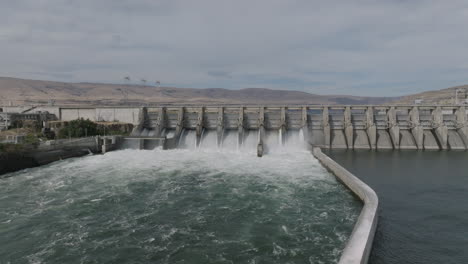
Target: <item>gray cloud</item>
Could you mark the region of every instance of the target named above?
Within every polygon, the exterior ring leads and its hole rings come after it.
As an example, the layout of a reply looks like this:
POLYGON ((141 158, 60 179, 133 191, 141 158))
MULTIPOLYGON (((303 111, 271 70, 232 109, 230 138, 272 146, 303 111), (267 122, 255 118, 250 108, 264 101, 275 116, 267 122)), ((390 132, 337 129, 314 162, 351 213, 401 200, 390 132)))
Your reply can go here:
POLYGON ((230 72, 223 71, 219 71, 216 70, 212 71, 208 71, 207 74, 216 78, 229 78, 231 79, 232 77, 230 72))
POLYGON ((186 87, 222 87, 234 89, 248 87, 264 87, 302 90, 315 93, 328 93, 374 95, 396 95, 468 83, 468 35, 464 27, 468 22, 468 3, 462 0, 444 1, 431 0, 401 1, 383 1, 361 0, 354 1, 262 0, 241 1, 213 0, 188 1, 150 0, 100 1, 20 0, 2 4, 0 11, 0 44, 1 50, 0 71, 1 75, 69 81, 87 81, 120 82, 125 75, 152 80, 161 80, 162 84, 186 87))

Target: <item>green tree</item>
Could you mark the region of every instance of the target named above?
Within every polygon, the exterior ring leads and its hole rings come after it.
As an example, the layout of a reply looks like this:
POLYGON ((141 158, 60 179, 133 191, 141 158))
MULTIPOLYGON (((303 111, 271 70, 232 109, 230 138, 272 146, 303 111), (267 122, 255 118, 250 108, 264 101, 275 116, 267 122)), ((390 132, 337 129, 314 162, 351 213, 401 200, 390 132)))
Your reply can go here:
POLYGON ((73 120, 68 122, 64 127, 64 128, 59 131, 59 138, 66 138, 70 137, 75 138, 89 136, 93 136, 98 135, 98 129, 97 124, 90 120, 81 118, 82 119, 73 120))

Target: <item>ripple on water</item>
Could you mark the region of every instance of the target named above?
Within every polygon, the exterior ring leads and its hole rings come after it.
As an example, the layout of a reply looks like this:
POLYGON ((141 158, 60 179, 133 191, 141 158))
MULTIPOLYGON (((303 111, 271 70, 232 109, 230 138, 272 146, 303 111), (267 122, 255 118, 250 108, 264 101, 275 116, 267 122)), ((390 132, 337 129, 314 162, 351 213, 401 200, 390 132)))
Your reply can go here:
POLYGON ((91 262, 131 263, 140 262, 175 263, 183 261, 193 263, 334 263, 338 258, 360 210, 361 204, 307 152, 301 151, 271 154, 260 159, 254 158, 250 153, 182 150, 164 151, 158 150, 150 151, 126 150, 101 155, 65 160, 48 165, 11 174, 0 182, 0 262, 52 263, 91 262))

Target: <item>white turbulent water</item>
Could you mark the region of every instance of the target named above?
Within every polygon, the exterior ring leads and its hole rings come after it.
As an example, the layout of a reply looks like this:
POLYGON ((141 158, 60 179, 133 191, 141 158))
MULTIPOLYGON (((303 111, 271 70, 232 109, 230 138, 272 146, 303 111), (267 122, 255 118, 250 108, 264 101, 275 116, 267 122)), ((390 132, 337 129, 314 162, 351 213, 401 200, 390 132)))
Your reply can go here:
MULTIPOLYGON (((205 130, 202 132, 200 145, 197 148, 196 141, 196 130, 183 130, 178 143, 178 149, 202 149, 214 151, 214 150, 231 152, 235 150, 241 152, 248 152, 253 153, 256 149, 258 142, 258 130, 246 130, 242 144, 240 144, 237 130, 224 130, 221 142, 218 143, 217 130, 205 130)), ((284 144, 282 141, 282 134, 280 130, 278 131, 267 131, 264 141, 266 147, 267 145, 268 152, 289 152, 302 151, 306 149, 306 145, 304 139, 304 135, 302 130, 289 130, 284 136, 284 144)))
POLYGON ((360 203, 305 150, 287 148, 260 158, 253 156, 254 150, 232 150, 224 148, 193 150, 126 150, 62 161, 46 166, 13 173, 0 180, 0 263, 231 263, 335 263, 338 258, 360 210, 360 203))

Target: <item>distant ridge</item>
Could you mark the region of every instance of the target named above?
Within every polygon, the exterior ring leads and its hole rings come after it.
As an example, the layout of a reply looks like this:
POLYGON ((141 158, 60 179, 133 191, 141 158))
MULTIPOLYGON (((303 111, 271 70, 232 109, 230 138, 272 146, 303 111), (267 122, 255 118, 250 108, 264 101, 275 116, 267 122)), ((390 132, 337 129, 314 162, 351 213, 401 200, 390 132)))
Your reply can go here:
POLYGON ((56 104, 77 104, 100 105, 139 104, 159 103, 170 104, 203 104, 207 105, 220 104, 335 104, 383 104, 399 98, 393 97, 366 97, 342 95, 317 95, 299 91, 277 90, 262 88, 248 88, 237 90, 233 90, 218 88, 197 89, 193 88, 157 87, 151 86, 93 83, 72 83, 22 79, 6 77, 0 77, 0 102, 6 104, 10 101, 17 104, 43 104, 48 103, 50 99, 55 100, 56 104))
POLYGON ((437 90, 428 91, 420 93, 404 96, 392 102, 398 104, 413 104, 415 100, 422 100, 422 104, 450 105, 455 103, 455 96, 456 90, 459 90, 458 95, 459 102, 466 99, 468 95, 468 85, 463 85, 437 90))

